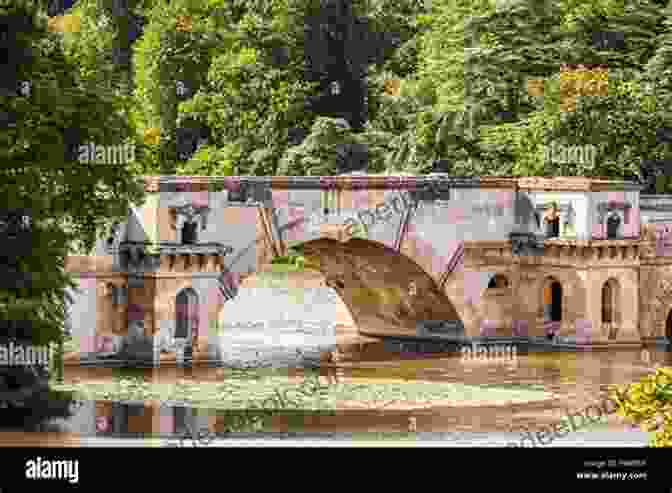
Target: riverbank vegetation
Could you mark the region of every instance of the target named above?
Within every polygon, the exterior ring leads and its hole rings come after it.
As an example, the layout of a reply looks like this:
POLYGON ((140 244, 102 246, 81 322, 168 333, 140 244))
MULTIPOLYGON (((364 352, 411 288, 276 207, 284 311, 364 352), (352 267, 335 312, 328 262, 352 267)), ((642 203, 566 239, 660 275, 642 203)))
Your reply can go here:
POLYGON ((171 403, 211 409, 244 409, 251 406, 261 408, 264 400, 278 393, 284 395, 290 408, 306 410, 367 409, 407 409, 446 406, 500 405, 551 399, 552 395, 544 391, 513 387, 501 388, 449 383, 395 380, 375 378, 346 380, 338 383, 325 383, 326 376, 319 377, 307 372, 306 380, 311 379, 310 392, 298 391, 303 384, 301 378, 291 378, 279 370, 255 371, 247 370, 243 373, 223 375, 217 382, 191 381, 185 380, 174 383, 155 383, 139 378, 116 378, 110 381, 68 382, 55 388, 74 392, 80 399, 92 400, 129 401, 159 401, 167 405, 171 403))
POLYGON ((659 368, 652 374, 644 378, 639 382, 615 388, 612 393, 614 402, 618 405, 617 414, 646 431, 654 433, 651 445, 655 447, 672 447, 672 367, 659 368))

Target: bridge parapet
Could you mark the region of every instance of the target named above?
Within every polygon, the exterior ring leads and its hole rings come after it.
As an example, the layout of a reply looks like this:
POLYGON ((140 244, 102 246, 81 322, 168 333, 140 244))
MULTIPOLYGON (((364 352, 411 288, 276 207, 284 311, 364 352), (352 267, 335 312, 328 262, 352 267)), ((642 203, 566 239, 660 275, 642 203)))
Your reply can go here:
POLYGON ((219 191, 236 189, 242 185, 264 186, 276 189, 375 189, 412 190, 432 184, 438 184, 453 188, 516 188, 518 179, 501 177, 453 177, 446 175, 434 174, 436 175, 410 176, 352 175, 346 176, 324 177, 298 176, 300 177, 284 176, 261 177, 257 176, 228 176, 224 177, 210 176, 143 176, 146 192, 181 191, 219 191))

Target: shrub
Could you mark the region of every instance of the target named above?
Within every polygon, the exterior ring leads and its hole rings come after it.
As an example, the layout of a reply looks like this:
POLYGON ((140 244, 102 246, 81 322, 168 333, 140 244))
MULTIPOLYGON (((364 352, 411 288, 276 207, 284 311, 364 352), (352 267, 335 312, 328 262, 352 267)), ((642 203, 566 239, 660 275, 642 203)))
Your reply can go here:
POLYGON ((644 431, 655 432, 651 447, 672 447, 672 367, 658 368, 655 373, 643 378, 640 382, 631 384, 623 388, 616 388, 612 397, 617 406, 617 414, 629 421, 640 426, 644 431))

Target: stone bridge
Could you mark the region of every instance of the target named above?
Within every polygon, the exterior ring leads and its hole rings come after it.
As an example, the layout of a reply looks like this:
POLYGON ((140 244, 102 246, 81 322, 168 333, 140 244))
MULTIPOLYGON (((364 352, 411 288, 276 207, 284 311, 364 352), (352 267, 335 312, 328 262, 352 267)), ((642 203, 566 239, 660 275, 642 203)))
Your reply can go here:
MULTIPOLYGON (((217 233, 217 239, 234 250, 226 257, 224 268, 233 289, 242 277, 257 272, 277 256, 285 256, 292 250, 301 252, 309 263, 322 272, 328 285, 335 289, 349 309, 360 332, 371 334, 416 331, 417 321, 430 320, 458 321, 475 318, 465 311, 464 293, 447 293, 446 289, 455 271, 464 268, 465 242, 507 242, 516 225, 514 206, 516 191, 513 181, 492 179, 463 180, 438 176, 429 178, 365 176, 348 176, 328 179, 319 177, 275 178, 192 179, 184 188, 191 189, 193 206, 200 207, 199 197, 205 198, 205 180, 209 188, 207 221, 217 233)), ((178 218, 176 227, 160 228, 166 221, 159 217, 160 238, 184 243, 185 225, 178 218)), ((160 210, 169 211, 189 203, 182 194, 181 203, 173 204, 170 191, 162 192, 167 183, 159 179, 156 185, 161 194, 160 210)), ((480 287, 487 287, 488 274, 466 296, 472 296, 476 306, 480 287)))
MULTIPOLYGON (((360 332, 369 335, 416 335, 419 321, 453 321, 469 336, 483 335, 488 321, 496 319, 507 335, 516 334, 516 325, 523 319, 529 331, 543 333, 543 306, 536 302, 548 281, 537 270, 543 264, 566 283, 563 323, 578 327, 582 318, 594 318, 594 309, 586 307, 585 281, 570 262, 557 260, 568 249, 559 244, 549 251, 539 239, 550 204, 556 204, 556 240, 596 249, 596 241, 623 243, 624 252, 640 241, 638 187, 632 183, 574 178, 543 179, 531 178, 453 178, 444 175, 414 176, 349 176, 329 177, 146 177, 147 202, 133 209, 128 222, 115 228, 91 256, 69 258, 69 271, 93 272, 109 298, 110 289, 125 292, 145 327, 145 333, 154 333, 166 324, 167 331, 175 335, 175 298, 186 289, 194 289, 194 296, 205 299, 196 332, 207 333, 207 322, 226 314, 225 301, 234 297, 242 280, 268 266, 273 259, 299 251, 343 300, 360 332), (510 290, 533 281, 533 301, 522 299, 510 290), (607 222, 620 218, 616 228, 607 235, 607 222)), ((98 301, 98 329, 105 323, 114 334, 131 318, 130 306, 118 323, 110 326, 113 308, 101 315, 105 303, 98 301)), ((569 245, 573 256, 578 247, 569 245)))

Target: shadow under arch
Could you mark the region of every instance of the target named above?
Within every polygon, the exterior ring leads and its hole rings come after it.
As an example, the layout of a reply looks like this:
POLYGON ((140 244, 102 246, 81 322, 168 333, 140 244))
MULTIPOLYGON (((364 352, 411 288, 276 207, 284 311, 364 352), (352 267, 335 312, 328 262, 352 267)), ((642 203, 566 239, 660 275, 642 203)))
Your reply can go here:
POLYGON ((432 320, 460 321, 459 314, 451 301, 439 288, 431 275, 409 257, 381 243, 365 239, 353 238, 344 243, 330 238, 320 238, 292 245, 292 249, 300 253, 325 276, 327 284, 335 290, 347 307, 360 333, 373 335, 415 332, 418 322, 432 320))

